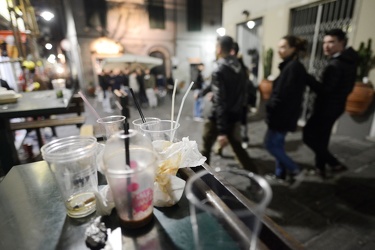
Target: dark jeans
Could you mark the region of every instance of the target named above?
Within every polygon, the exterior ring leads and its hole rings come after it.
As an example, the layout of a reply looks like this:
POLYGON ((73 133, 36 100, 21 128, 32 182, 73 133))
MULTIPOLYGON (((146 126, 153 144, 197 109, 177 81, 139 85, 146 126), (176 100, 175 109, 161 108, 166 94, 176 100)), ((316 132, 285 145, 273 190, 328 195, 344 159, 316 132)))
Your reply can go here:
POLYGON ((340 164, 338 160, 330 153, 328 147, 332 128, 335 122, 339 115, 332 116, 330 117, 326 116, 322 116, 317 113, 314 113, 307 122, 303 130, 303 139, 304 143, 314 151, 315 155, 315 164, 318 169, 324 170, 326 164, 331 166, 335 166, 340 164))
MULTIPOLYGON (((227 135, 229 143, 230 144, 237 159, 240 163, 244 169, 248 170, 254 173, 259 173, 255 165, 245 149, 243 149, 241 145, 240 126, 240 122, 231 125, 230 131, 227 135)), ((216 122, 209 120, 207 120, 204 125, 203 138, 203 149, 201 152, 203 156, 207 157, 207 165, 210 161, 210 156, 211 150, 219 134, 216 127, 216 122)))
POLYGON ((275 157, 276 161, 276 166, 275 175, 280 178, 285 178, 287 173, 293 174, 297 174, 299 171, 299 166, 295 163, 293 161, 286 153, 284 148, 285 144, 285 139, 287 132, 279 132, 274 130, 268 129, 266 133, 265 140, 264 140, 266 148, 271 155, 275 157))
POLYGON ((244 106, 242 110, 241 125, 241 136, 242 142, 249 142, 248 131, 247 123, 248 123, 247 117, 248 111, 248 107, 246 106, 244 106))

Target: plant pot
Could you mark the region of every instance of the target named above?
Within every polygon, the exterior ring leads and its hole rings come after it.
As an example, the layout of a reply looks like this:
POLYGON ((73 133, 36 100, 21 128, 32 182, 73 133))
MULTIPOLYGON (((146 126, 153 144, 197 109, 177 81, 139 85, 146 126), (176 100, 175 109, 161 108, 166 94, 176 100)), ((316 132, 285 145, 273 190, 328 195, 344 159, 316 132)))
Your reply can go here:
POLYGON ((352 92, 351 92, 347 98, 346 107, 346 112, 350 114, 351 115, 362 115, 366 112, 372 101, 374 96, 374 91, 373 87, 371 83, 366 84, 361 82, 356 82, 352 92))
POLYGON ((95 96, 95 86, 90 85, 86 88, 86 92, 88 96, 95 96))
POLYGON ((267 100, 269 99, 272 92, 272 88, 273 82, 266 79, 264 79, 260 82, 259 86, 259 90, 261 94, 261 96, 263 100, 267 100))

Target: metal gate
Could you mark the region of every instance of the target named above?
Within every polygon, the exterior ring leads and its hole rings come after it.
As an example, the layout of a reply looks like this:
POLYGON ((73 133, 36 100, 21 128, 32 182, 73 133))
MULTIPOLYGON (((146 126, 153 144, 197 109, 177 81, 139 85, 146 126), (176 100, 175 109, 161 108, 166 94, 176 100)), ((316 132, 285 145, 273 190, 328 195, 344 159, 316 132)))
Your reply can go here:
MULTIPOLYGON (((354 8, 355 0, 334 0, 332 1, 325 1, 318 3, 297 8, 291 10, 291 26, 290 33, 294 35, 302 37, 308 41, 308 52, 306 57, 302 61, 309 72, 317 77, 320 76, 326 64, 326 60, 324 56, 322 47, 323 43, 323 38, 326 31, 335 28, 339 28, 348 33, 351 32, 352 27, 351 27, 354 8)), ((303 125, 305 120, 308 116, 313 97, 308 90, 305 96, 304 110, 299 124, 303 125)))

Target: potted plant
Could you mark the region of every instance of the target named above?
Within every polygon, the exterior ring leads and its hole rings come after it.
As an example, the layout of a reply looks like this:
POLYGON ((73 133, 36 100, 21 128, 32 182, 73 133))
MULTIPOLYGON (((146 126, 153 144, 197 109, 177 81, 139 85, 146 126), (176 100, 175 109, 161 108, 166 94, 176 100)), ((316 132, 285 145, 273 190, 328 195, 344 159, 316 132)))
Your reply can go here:
POLYGON ((358 54, 359 58, 357 70, 357 82, 356 82, 352 92, 348 96, 346 104, 346 112, 352 115, 361 115, 365 113, 370 105, 373 99, 374 95, 374 91, 373 87, 371 83, 368 79, 369 72, 375 64, 375 60, 372 56, 372 39, 368 39, 367 45, 366 47, 364 42, 361 42, 358 50, 358 54))
POLYGON ((87 86, 86 91, 87 95, 90 96, 95 96, 95 87, 94 83, 90 81, 87 86))
POLYGON ((273 50, 274 49, 270 48, 264 53, 263 58, 263 70, 264 76, 262 80, 259 85, 259 90, 261 94, 262 99, 267 100, 269 99, 272 91, 272 79, 270 79, 271 74, 272 70, 273 50))

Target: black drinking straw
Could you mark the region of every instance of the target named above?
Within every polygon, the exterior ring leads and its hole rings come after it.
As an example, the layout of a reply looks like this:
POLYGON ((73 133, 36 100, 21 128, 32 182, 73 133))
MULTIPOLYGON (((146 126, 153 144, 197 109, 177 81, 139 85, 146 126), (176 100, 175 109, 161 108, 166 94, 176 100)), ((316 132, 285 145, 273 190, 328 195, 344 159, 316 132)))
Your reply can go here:
POLYGON ((132 95, 133 99, 137 109, 138 109, 140 115, 143 123, 147 122, 146 121, 141 109, 141 108, 136 98, 132 88, 130 88, 130 91, 132 95))
MULTIPOLYGON (((129 140, 129 124, 126 117, 123 127, 124 127, 124 132, 125 136, 126 136, 124 141, 125 145, 125 158, 126 164, 130 169, 130 159, 129 140)), ((128 183, 127 191, 128 189, 127 195, 127 199, 130 206, 129 205, 129 209, 128 213, 129 219, 133 219, 132 199, 132 194, 129 188, 128 188, 131 184, 131 177, 127 177, 127 185, 128 183)))

